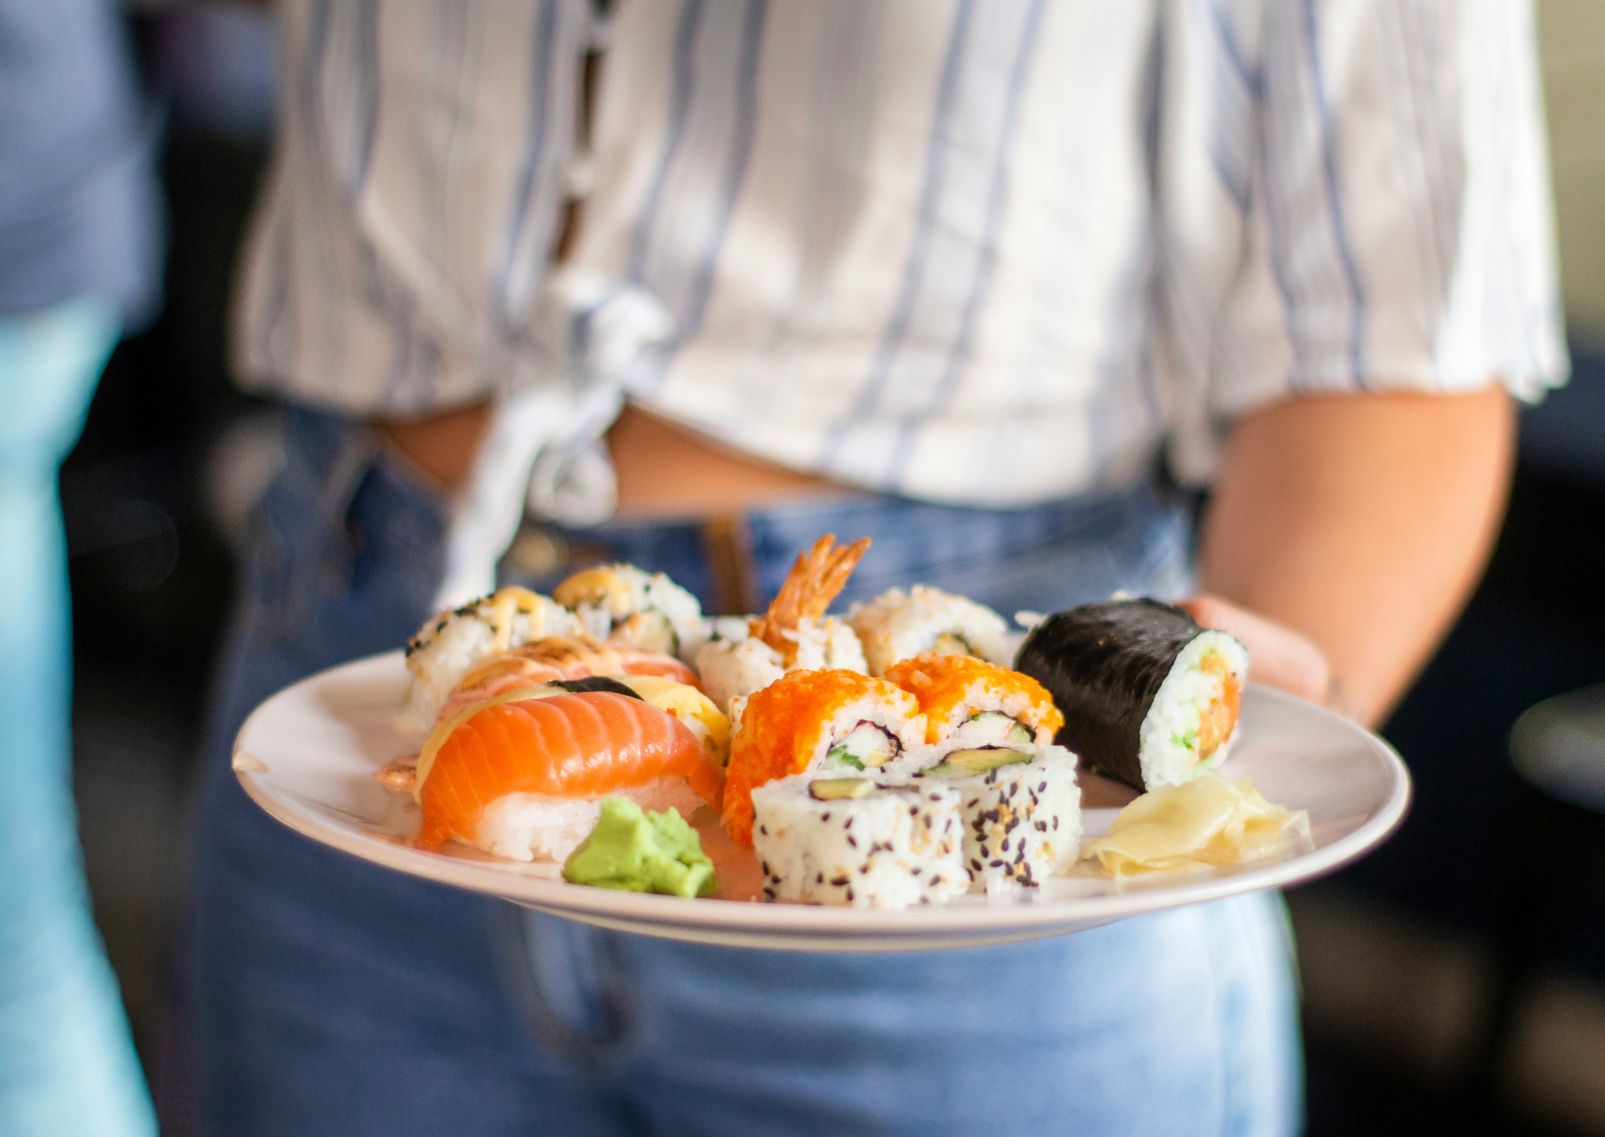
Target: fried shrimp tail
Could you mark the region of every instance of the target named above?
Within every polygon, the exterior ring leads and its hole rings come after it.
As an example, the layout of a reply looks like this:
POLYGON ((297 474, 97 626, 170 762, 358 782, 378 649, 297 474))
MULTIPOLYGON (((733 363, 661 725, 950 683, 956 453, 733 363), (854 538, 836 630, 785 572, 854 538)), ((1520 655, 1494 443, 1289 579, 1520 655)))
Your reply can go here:
POLYGON ((808 551, 799 555, 765 614, 750 621, 750 632, 781 654, 789 667, 797 652, 796 631, 804 622, 817 623, 843 588, 857 564, 869 547, 871 539, 864 537, 847 546, 835 546, 835 534, 826 534, 818 539, 808 551))

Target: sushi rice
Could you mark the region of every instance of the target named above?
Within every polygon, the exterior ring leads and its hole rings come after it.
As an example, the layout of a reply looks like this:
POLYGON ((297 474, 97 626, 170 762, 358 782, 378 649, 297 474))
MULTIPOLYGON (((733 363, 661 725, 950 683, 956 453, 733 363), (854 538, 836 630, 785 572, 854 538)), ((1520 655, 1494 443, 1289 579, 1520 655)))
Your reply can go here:
POLYGON ((968 880, 960 858, 961 843, 957 791, 934 780, 925 785, 860 778, 823 778, 808 773, 767 782, 752 793, 755 816, 754 842, 763 875, 764 899, 875 908, 901 908, 920 903, 940 903, 966 891, 968 880), (821 787, 861 796, 820 796, 821 787))
MULTIPOLYGON (((511 793, 492 800, 483 810, 475 835, 468 843, 492 855, 509 860, 525 862, 550 859, 560 863, 595 829, 600 813, 600 803, 605 794, 595 797, 570 797, 530 793, 511 793)), ((673 807, 687 820, 705 803, 682 778, 660 778, 646 784, 612 791, 613 795, 629 797, 644 809, 660 812, 673 807)))
POLYGON ((631 564, 615 563, 588 568, 565 579, 552 591, 555 599, 573 611, 587 632, 605 640, 612 639, 683 658, 682 652, 704 638, 702 612, 698 599, 663 573, 649 573, 631 564))
POLYGON ((1059 745, 953 750, 942 761, 915 774, 917 785, 941 784, 957 792, 962 821, 963 863, 971 884, 989 894, 1003 894, 1041 886, 1048 877, 1068 871, 1078 857, 1081 834, 1080 803, 1076 756, 1059 745), (963 761, 968 756, 981 768, 991 761, 1005 764, 971 770, 963 761))
POLYGON ((401 727, 417 737, 429 732, 450 692, 474 666, 490 655, 546 636, 579 634, 581 626, 574 614, 549 597, 521 588, 509 587, 430 617, 406 645, 406 666, 411 678, 406 707, 401 716, 401 727))
POLYGON ((1198 753, 1200 721, 1223 697, 1228 676, 1240 686, 1246 684, 1249 660, 1245 646, 1227 633, 1206 629, 1184 647, 1159 688, 1141 724, 1139 754, 1145 787, 1180 784, 1224 762, 1237 729, 1200 762, 1198 753), (1225 671, 1211 665, 1211 656, 1217 652, 1225 661, 1225 671))
POLYGON ((906 593, 900 588, 890 589, 865 604, 855 605, 847 616, 861 642, 870 674, 881 675, 895 662, 928 651, 971 655, 995 664, 1007 665, 1011 655, 1007 622, 997 612, 972 600, 928 586, 915 585, 906 593))
POLYGON ((787 668, 781 653, 765 641, 748 634, 710 639, 695 653, 694 662, 704 689, 718 706, 734 718, 738 701, 780 678, 787 670, 838 669, 867 673, 867 663, 857 635, 847 622, 828 616, 820 622, 805 619, 788 636, 796 645, 796 658, 791 668, 787 668))

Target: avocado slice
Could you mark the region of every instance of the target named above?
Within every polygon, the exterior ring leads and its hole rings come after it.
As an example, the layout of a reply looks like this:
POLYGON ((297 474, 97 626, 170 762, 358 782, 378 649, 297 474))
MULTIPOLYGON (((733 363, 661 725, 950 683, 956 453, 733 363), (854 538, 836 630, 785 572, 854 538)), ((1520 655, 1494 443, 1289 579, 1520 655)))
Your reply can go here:
POLYGON ((943 762, 926 770, 926 774, 944 777, 959 777, 986 772, 1006 766, 1029 762, 1032 758, 1031 753, 1005 748, 958 749, 945 756, 943 762))
POLYGON ((819 801, 826 801, 863 798, 874 791, 874 783, 867 778, 835 778, 817 779, 809 783, 809 793, 812 798, 819 801))

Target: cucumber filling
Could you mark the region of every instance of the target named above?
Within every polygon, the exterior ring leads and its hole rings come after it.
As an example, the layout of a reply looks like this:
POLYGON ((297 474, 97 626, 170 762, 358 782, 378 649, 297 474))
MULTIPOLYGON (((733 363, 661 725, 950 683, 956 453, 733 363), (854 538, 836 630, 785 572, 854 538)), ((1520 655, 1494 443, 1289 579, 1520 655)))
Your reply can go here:
POLYGON ((969 720, 961 725, 949 735, 949 741, 959 746, 977 747, 1018 745, 1029 744, 1036 740, 1032 730, 1011 716, 1000 712, 987 711, 973 714, 969 720))
POLYGON ((899 741, 883 728, 867 722, 861 722, 840 739, 827 752, 825 761, 860 770, 880 767, 891 761, 902 750, 899 741))

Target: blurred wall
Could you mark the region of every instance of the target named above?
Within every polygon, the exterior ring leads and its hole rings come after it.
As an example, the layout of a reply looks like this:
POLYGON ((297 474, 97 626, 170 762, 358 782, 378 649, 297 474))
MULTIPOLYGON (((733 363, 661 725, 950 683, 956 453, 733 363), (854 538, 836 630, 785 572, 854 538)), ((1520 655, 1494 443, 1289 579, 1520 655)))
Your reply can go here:
POLYGON ((1605 180, 1605 4, 1597 0, 1539 0, 1539 31, 1548 111, 1563 283, 1571 337, 1578 348, 1605 348, 1605 206, 1599 191, 1605 180))

